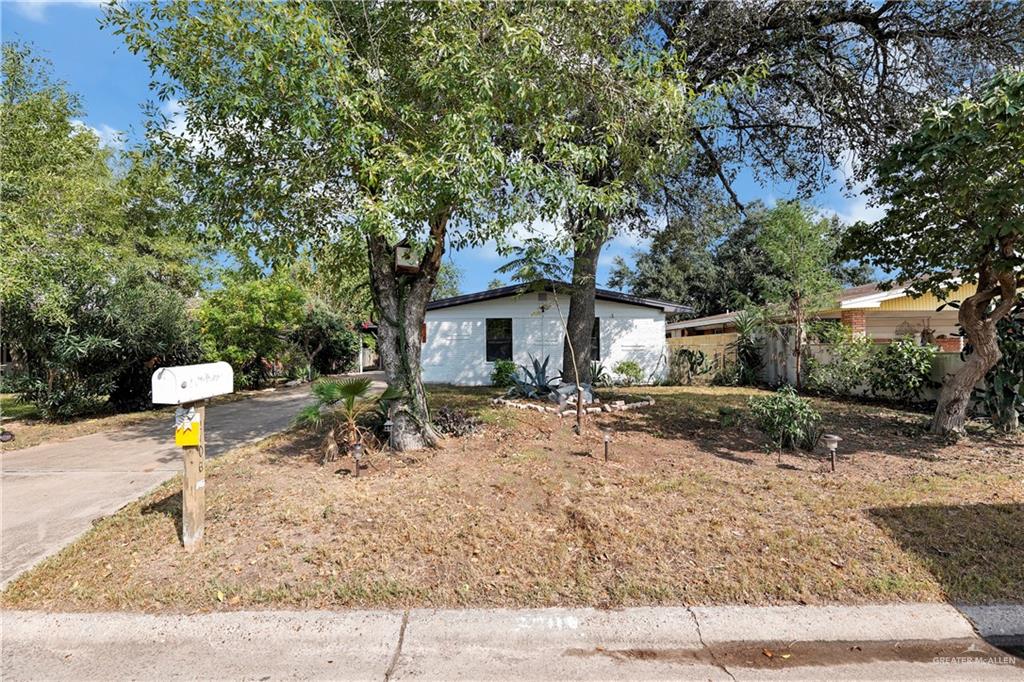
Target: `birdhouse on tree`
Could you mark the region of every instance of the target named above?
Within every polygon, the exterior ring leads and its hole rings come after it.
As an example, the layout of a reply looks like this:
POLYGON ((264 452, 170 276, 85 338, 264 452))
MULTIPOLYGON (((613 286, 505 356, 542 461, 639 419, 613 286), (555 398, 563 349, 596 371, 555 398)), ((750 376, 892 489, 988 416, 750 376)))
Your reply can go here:
POLYGON ((404 239, 395 245, 395 267, 398 272, 414 273, 419 271, 420 267, 420 263, 407 239, 404 239))

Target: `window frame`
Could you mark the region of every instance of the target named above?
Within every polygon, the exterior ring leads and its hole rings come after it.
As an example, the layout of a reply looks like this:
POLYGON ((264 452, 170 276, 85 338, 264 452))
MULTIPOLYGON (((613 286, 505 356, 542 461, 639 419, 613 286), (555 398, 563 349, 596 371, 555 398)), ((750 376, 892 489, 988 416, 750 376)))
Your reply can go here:
POLYGON ((601 362, 601 332, 600 317, 595 316, 591 334, 591 344, 590 359, 594 362, 601 362))
POLYGON ((513 318, 485 318, 485 362, 492 363, 502 360, 512 361, 513 357, 513 347, 514 341, 513 318), (507 337, 500 337, 496 339, 492 339, 491 334, 492 322, 507 322, 507 337), (507 357, 503 357, 503 353, 492 353, 492 346, 499 346, 503 347, 507 345, 507 357))

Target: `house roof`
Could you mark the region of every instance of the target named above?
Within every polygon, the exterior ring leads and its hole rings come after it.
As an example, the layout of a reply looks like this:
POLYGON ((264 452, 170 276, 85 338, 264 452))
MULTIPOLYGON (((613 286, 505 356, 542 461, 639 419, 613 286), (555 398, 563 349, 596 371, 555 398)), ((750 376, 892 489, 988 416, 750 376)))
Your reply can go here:
MULTIPOLYGON (((839 294, 837 298, 839 309, 851 309, 878 308, 882 302, 906 296, 906 286, 895 285, 887 290, 881 289, 879 283, 871 283, 864 285, 845 288, 839 294)), ((733 323, 738 312, 728 312, 719 314, 671 323, 666 327, 670 329, 681 329, 718 326, 733 323)))
MULTIPOLYGON (((435 310, 533 292, 569 293, 572 289, 571 284, 551 279, 543 279, 475 293, 461 295, 432 301, 427 304, 427 310, 435 310)), ((666 313, 693 313, 693 307, 660 300, 640 297, 620 292, 597 288, 596 299, 623 303, 645 307, 659 309, 666 313)))

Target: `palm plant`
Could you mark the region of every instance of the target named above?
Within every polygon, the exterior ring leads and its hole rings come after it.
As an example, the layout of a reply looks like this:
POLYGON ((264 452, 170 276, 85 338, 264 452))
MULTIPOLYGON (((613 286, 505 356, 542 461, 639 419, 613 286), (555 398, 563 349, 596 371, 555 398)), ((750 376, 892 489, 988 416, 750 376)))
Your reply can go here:
POLYGON ((738 367, 738 380, 741 385, 756 385, 763 365, 762 355, 763 345, 761 339, 762 335, 773 329, 773 321, 766 311, 758 309, 740 311, 734 319, 734 323, 738 337, 730 345, 735 349, 738 367))
POLYGON ((321 427, 326 423, 330 425, 324 444, 324 450, 321 463, 336 460, 342 449, 352 453, 357 476, 359 469, 359 455, 366 440, 367 431, 360 423, 360 418, 378 409, 382 404, 403 397, 398 389, 389 386, 381 394, 372 394, 372 380, 365 378, 340 380, 336 379, 320 380, 312 386, 315 402, 304 408, 295 419, 298 425, 321 427))

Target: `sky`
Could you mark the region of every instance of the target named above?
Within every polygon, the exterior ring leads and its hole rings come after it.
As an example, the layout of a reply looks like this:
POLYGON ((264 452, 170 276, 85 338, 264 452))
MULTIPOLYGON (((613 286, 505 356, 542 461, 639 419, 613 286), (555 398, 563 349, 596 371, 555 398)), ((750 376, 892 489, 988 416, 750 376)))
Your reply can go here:
MULTIPOLYGON (((54 77, 66 82, 70 89, 81 96, 85 112, 81 121, 94 129, 103 141, 110 144, 129 144, 140 139, 144 120, 143 106, 156 100, 149 87, 150 73, 143 60, 129 52, 119 37, 100 27, 103 0, 79 0, 60 2, 49 0, 0 0, 0 34, 4 40, 15 40, 31 43, 38 53, 52 62, 54 77)), ((462 272, 461 291, 467 293, 483 290, 496 276, 494 270, 505 262, 492 243, 481 247, 445 254, 462 272)), ((847 222, 879 218, 879 210, 868 206, 866 198, 856 191, 846 190, 841 170, 836 181, 814 197, 811 202, 825 213, 834 213, 847 222)), ((734 187, 743 203, 759 199, 771 207, 777 200, 793 198, 793 187, 785 184, 761 184, 748 174, 741 174, 734 187)), ((631 261, 634 251, 647 245, 633 235, 619 235, 604 248, 598 267, 599 286, 604 286, 616 256, 621 256, 631 261)))

